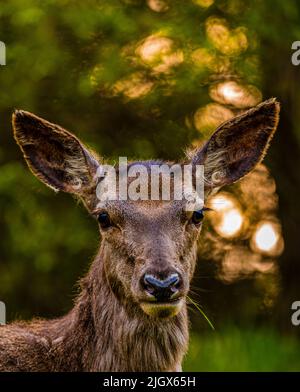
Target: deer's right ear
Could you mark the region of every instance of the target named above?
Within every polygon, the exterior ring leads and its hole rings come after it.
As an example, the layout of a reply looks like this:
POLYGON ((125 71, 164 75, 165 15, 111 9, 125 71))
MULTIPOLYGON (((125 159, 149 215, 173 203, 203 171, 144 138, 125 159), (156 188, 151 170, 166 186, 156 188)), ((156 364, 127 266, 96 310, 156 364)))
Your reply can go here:
POLYGON ((56 191, 64 191, 81 195, 86 189, 91 187, 98 168, 99 164, 95 157, 89 152, 75 136, 59 126, 51 123, 30 113, 25 111, 18 110, 14 112, 12 122, 13 122, 14 136, 24 155, 24 157, 31 171, 43 182, 56 191))
POLYGON ((268 148, 269 144, 278 125, 280 106, 276 99, 272 98, 264 102, 240 115, 233 118, 220 125, 203 147, 196 151, 192 158, 192 164, 197 165, 204 165, 205 186, 209 189, 218 188, 235 182, 250 172, 264 157, 268 148))

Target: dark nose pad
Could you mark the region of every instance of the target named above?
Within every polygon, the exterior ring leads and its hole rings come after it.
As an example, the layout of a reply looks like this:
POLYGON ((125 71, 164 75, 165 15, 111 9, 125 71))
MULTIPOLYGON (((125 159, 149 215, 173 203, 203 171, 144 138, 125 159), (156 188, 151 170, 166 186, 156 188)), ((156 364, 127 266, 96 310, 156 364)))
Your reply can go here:
POLYGON ((146 274, 144 275, 142 284, 145 291, 146 291, 150 294, 155 297, 157 301, 161 302, 170 300, 179 290, 182 284, 182 279, 178 273, 173 273, 163 280, 159 279, 151 274, 146 274))

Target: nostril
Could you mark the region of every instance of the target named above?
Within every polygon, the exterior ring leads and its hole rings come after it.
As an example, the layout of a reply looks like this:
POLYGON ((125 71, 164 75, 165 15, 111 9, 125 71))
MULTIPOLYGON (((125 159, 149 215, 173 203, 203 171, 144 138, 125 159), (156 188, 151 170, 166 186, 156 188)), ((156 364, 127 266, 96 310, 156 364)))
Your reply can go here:
POLYGON ((148 280, 148 276, 146 275, 144 275, 141 279, 140 283, 143 290, 144 290, 150 294, 154 294, 155 289, 154 288, 150 281, 148 280))
POLYGON ((179 283, 180 279, 178 274, 177 273, 173 273, 175 274, 170 275, 169 278, 166 279, 166 283, 168 287, 174 287, 179 283))
POLYGON ((154 295, 155 293, 155 288, 151 287, 153 286, 147 285, 146 285, 144 289, 145 289, 145 292, 146 290, 149 294, 154 295))
POLYGON ((152 275, 146 274, 143 279, 142 284, 142 285, 144 289, 145 290, 151 294, 153 294, 154 293, 156 288, 157 288, 156 284, 156 280, 152 275))
POLYGON ((162 280, 151 274, 145 274, 141 280, 141 284, 144 290, 155 297, 158 300, 167 300, 171 298, 175 294, 179 291, 182 285, 182 279, 178 273, 173 273, 166 278, 162 280))
POLYGON ((181 277, 178 277, 178 279, 174 284, 174 288, 178 290, 182 288, 182 285, 183 281, 181 277))
POLYGON ((180 276, 178 276, 178 279, 170 286, 170 290, 171 290, 173 294, 176 293, 182 289, 183 283, 183 282, 180 276))

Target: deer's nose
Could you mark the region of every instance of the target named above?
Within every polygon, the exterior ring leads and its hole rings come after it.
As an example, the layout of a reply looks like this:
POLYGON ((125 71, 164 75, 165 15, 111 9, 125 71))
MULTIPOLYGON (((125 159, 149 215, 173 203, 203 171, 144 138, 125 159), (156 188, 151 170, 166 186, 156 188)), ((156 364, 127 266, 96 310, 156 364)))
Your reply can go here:
POLYGON ((164 279, 160 279, 152 274, 145 274, 142 279, 142 285, 144 289, 147 293, 152 295, 158 302, 163 302, 178 298, 177 297, 180 289, 182 285, 182 280, 181 276, 177 273, 173 273, 169 275, 164 279))

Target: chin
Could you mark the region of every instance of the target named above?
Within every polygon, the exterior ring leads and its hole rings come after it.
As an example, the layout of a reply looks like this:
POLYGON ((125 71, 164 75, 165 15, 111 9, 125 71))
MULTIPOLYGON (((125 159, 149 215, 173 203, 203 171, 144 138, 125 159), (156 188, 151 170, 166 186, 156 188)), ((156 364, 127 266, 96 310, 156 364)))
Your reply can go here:
POLYGON ((141 302, 140 305, 143 311, 148 315, 155 318, 168 318, 176 316, 181 310, 183 306, 183 299, 178 299, 177 301, 161 303, 149 302, 141 302))

